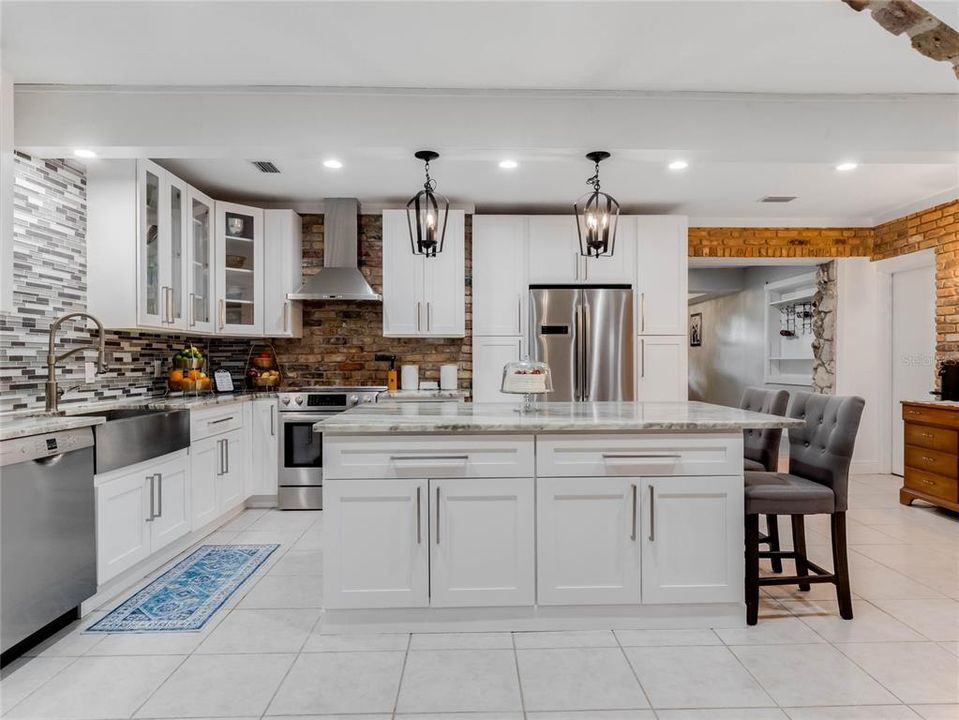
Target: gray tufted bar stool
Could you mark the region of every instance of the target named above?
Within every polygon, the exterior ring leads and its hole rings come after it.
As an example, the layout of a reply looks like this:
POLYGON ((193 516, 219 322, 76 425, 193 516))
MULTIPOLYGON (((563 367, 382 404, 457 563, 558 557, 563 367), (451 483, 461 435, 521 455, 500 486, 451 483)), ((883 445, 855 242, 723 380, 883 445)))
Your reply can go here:
POLYGON ((865 400, 855 396, 842 397, 807 393, 795 393, 788 409, 788 416, 805 420, 805 425, 789 430, 789 473, 749 471, 745 475, 745 589, 748 625, 755 625, 758 619, 759 591, 761 586, 795 584, 807 591, 812 583, 831 583, 836 585, 840 614, 843 619, 853 618, 847 559, 845 515, 848 493, 848 473, 865 400), (833 567, 832 573, 809 561, 806 556, 804 529, 804 515, 830 514, 833 567), (760 552, 759 514, 791 516, 794 551, 760 552), (759 577, 759 557, 795 559, 796 576, 759 577))
MULTIPOLYGON (((779 453, 782 429, 744 429, 744 471, 774 472, 778 470, 779 453)), ((739 408, 749 411, 777 415, 785 415, 790 394, 785 390, 768 390, 763 388, 747 387, 742 396, 739 408)), ((778 552, 780 548, 778 520, 776 515, 766 515, 767 534, 760 536, 760 544, 768 544, 770 552, 778 552)), ((776 573, 782 573, 782 559, 774 555, 771 559, 772 570, 776 573)))

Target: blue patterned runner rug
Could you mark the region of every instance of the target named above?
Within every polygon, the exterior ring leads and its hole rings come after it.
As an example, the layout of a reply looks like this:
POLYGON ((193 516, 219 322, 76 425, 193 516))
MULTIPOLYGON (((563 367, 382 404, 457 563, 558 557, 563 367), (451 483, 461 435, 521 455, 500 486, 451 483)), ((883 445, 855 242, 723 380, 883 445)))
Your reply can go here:
POLYGON ((280 546, 275 544, 252 545, 204 545, 170 569, 97 622, 88 628, 86 632, 107 632, 111 633, 134 632, 199 631, 227 600, 262 564, 280 546))

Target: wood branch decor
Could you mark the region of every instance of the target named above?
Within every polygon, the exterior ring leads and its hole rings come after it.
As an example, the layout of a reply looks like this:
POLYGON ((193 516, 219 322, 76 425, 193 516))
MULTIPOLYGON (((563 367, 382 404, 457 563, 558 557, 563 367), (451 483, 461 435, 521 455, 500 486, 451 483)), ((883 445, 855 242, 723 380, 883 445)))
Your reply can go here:
POLYGON ((911 0, 841 0, 856 11, 869 10, 874 20, 891 33, 898 36, 904 33, 911 39, 912 47, 924 56, 936 61, 952 63, 957 79, 959 79, 959 33, 954 29, 911 0))

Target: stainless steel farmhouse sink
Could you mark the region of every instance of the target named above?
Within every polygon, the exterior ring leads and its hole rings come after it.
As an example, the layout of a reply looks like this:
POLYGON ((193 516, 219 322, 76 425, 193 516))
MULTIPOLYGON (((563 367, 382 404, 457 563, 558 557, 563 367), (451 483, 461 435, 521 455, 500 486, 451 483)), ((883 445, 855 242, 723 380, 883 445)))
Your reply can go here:
POLYGON ((153 410, 145 408, 122 408, 93 412, 74 413, 81 416, 105 418, 105 423, 94 426, 95 440, 95 472, 99 474, 131 465, 189 447, 190 443, 190 414, 188 410, 153 410))

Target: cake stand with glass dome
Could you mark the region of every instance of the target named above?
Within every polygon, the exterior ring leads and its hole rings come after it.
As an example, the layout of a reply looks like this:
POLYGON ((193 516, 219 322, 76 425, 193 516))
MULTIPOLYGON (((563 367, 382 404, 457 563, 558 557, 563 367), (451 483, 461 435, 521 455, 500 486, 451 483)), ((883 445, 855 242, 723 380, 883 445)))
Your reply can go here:
POLYGON ((535 395, 550 393, 553 389, 550 367, 545 363, 530 361, 527 357, 522 360, 510 362, 504 366, 501 388, 501 393, 520 394, 524 396, 523 406, 517 411, 522 412, 532 412, 535 395))

